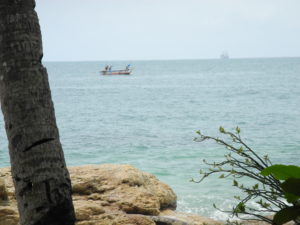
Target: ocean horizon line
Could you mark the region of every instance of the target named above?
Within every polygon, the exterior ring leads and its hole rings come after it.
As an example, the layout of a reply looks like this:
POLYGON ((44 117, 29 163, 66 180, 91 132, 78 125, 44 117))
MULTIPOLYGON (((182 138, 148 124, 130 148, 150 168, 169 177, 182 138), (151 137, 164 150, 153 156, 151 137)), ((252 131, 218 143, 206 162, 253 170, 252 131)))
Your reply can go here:
MULTIPOLYGON (((59 63, 88 62, 124 62, 139 61, 143 62, 150 61, 154 62, 157 61, 198 61, 217 60, 222 60, 222 61, 227 60, 229 59, 211 58, 187 58, 183 59, 112 59, 102 60, 104 59, 98 60, 51 60, 43 60, 44 63, 59 63)), ((300 58, 300 56, 276 56, 272 57, 230 57, 229 60, 246 60, 267 59, 296 59, 300 58)))

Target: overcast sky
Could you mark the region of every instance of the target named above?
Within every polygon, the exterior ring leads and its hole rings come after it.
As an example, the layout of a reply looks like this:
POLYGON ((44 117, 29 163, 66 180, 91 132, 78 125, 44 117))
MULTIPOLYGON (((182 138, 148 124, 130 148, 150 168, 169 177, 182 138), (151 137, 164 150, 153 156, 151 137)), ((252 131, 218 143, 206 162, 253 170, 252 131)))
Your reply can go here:
POLYGON ((114 60, 177 59, 193 59, 218 58, 223 51, 228 51, 231 58, 266 57, 295 57, 300 56, 300 0, 36 0, 37 4, 36 9, 39 15, 43 38, 44 54, 44 61, 63 61, 114 60))

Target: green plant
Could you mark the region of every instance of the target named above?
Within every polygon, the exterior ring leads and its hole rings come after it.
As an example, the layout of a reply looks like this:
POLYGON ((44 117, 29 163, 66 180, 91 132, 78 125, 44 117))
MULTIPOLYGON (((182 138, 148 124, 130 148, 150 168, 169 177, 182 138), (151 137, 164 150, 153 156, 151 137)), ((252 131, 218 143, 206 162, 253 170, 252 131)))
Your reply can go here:
POLYGON ((202 177, 197 181, 192 181, 199 183, 209 176, 215 174, 220 174, 219 178, 233 177, 233 186, 238 188, 244 193, 244 197, 238 196, 233 196, 239 202, 230 210, 222 210, 213 205, 220 211, 228 213, 241 219, 264 221, 271 224, 280 225, 289 221, 293 220, 296 224, 300 224, 299 220, 300 212, 300 167, 283 165, 272 165, 268 155, 260 156, 243 141, 240 135, 241 129, 237 127, 234 133, 227 131, 222 127, 218 128, 224 139, 203 135, 200 131, 196 131, 199 136, 195 138, 195 141, 200 142, 207 140, 213 140, 218 144, 223 146, 230 152, 224 155, 225 161, 209 163, 204 160, 204 163, 209 166, 208 172, 199 171, 202 177), (254 182, 250 185, 246 185, 240 182, 241 178, 247 178, 254 182), (250 206, 248 202, 253 200, 261 207, 254 208, 250 206), (240 217, 243 215, 251 216, 250 218, 240 217), (271 214, 276 215, 272 218, 268 217, 271 214))

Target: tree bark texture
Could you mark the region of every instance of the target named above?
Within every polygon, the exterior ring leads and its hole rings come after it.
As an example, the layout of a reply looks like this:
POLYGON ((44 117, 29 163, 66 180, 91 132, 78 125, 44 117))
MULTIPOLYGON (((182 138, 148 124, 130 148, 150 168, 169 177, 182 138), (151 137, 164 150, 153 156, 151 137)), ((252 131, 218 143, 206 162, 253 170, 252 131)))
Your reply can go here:
POLYGON ((41 35, 39 23, 35 8, 35 0, 0 0, 0 100, 5 122, 5 127, 9 143, 9 150, 13 177, 20 216, 21 225, 70 225, 75 223, 74 207, 72 203, 70 178, 67 170, 58 132, 48 79, 47 71, 40 62, 43 56, 41 35))

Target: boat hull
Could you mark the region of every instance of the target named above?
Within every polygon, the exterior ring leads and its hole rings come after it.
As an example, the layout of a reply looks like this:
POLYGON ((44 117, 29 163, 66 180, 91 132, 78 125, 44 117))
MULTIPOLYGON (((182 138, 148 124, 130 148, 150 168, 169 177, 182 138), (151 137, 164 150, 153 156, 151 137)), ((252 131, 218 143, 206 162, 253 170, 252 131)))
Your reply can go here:
POLYGON ((130 75, 132 71, 130 70, 115 70, 113 71, 101 71, 101 74, 104 75, 130 75))

